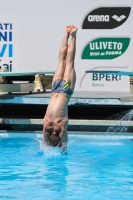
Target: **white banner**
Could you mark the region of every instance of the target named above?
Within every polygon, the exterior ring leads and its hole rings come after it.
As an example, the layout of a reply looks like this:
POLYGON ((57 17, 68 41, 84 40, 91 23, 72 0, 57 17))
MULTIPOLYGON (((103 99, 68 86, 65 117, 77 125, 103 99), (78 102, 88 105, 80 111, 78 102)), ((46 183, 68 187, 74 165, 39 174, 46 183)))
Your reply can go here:
POLYGON ((129 70, 129 69, 125 67, 121 68, 112 66, 114 67, 109 66, 111 67, 97 67, 87 70, 90 71, 94 71, 94 72, 95 73, 84 73, 79 84, 80 89, 85 91, 89 90, 90 91, 118 91, 122 92, 123 91, 127 91, 128 88, 129 90, 129 77, 120 75, 112 74, 100 74, 95 72, 95 71, 123 71, 126 69, 129 70))
POLYGON ((17 69, 17 16, 12 14, 4 14, 6 15, 0 14, 0 68, 3 67, 7 68, 10 71, 16 71, 17 69))
MULTIPOLYGON (((86 74, 86 71, 102 70, 117 71, 130 71, 133 67, 132 61, 133 47, 132 39, 133 35, 132 20, 133 22, 133 2, 130 0, 121 0, 120 2, 115 0, 110 1, 104 0, 81 0, 83 1, 67 0, 63 1, 59 0, 54 1, 50 0, 29 1, 25 0, 18 2, 18 0, 12 0, 12 4, 10 0, 7 0, 10 8, 10 13, 16 14, 18 17, 18 25, 16 22, 16 17, 11 14, 6 17, 1 17, 1 24, 8 23, 7 30, 5 25, 1 31, 4 36, 4 32, 8 31, 7 41, 1 36, 0 46, 1 60, 1 65, 6 64, 9 66, 11 61, 13 71, 56 70, 58 62, 58 56, 59 48, 65 32, 65 25, 74 25, 78 27, 77 36, 77 40, 75 62, 75 67, 77 78, 75 90, 80 91, 129 91, 129 77, 127 76, 102 75, 86 74), (10 24, 12 24, 12 30, 10 25, 10 24), (18 59, 18 65, 16 64, 18 59)), ((0 13, 7 13, 7 6, 5 1, 0 0, 1 2, 0 13)))

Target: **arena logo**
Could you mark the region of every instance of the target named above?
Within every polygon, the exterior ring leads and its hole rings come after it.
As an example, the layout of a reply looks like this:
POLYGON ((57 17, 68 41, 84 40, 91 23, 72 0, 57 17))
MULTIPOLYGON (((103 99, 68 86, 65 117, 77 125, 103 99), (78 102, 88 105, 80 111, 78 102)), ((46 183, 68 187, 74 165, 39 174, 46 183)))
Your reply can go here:
POLYGON ((94 21, 99 22, 100 21, 101 22, 105 22, 103 21, 108 22, 109 20, 109 15, 104 15, 106 16, 102 15, 89 15, 88 17, 88 21, 91 22, 96 22, 94 21))
POLYGON ((113 29, 118 27, 124 23, 128 18, 131 10, 131 7, 103 7, 96 9, 91 12, 85 17, 82 27, 82 29, 113 29))
POLYGON ((126 51, 128 47, 130 42, 130 38, 99 38, 97 39, 92 41, 88 44, 87 45, 84 49, 82 55, 81 59, 112 59, 116 58, 120 56, 126 51))

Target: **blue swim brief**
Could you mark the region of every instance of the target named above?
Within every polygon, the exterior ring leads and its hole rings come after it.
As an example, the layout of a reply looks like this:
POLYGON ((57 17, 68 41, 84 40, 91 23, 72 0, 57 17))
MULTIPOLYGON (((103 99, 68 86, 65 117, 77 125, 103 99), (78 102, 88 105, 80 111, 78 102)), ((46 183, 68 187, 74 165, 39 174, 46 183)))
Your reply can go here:
POLYGON ((71 96, 73 93, 73 92, 70 88, 70 86, 68 82, 64 80, 55 80, 55 81, 52 88, 51 92, 64 93, 71 96))

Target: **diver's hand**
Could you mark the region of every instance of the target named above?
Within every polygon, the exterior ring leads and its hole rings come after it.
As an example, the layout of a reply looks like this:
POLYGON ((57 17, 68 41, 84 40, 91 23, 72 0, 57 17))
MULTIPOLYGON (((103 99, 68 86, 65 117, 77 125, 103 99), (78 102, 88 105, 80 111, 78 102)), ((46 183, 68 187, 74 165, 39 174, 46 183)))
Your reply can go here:
POLYGON ((67 155, 67 143, 65 142, 66 143, 62 142, 61 151, 62 154, 67 155))

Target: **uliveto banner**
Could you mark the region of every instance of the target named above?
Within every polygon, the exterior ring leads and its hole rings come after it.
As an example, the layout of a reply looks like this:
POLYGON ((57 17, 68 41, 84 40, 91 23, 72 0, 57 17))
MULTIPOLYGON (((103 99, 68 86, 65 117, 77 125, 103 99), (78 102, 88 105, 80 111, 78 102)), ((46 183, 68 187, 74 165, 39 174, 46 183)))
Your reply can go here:
POLYGON ((92 41, 88 44, 86 46, 83 51, 82 55, 82 59, 112 59, 116 58, 120 56, 126 51, 128 47, 130 42, 130 38, 99 38, 92 41))

